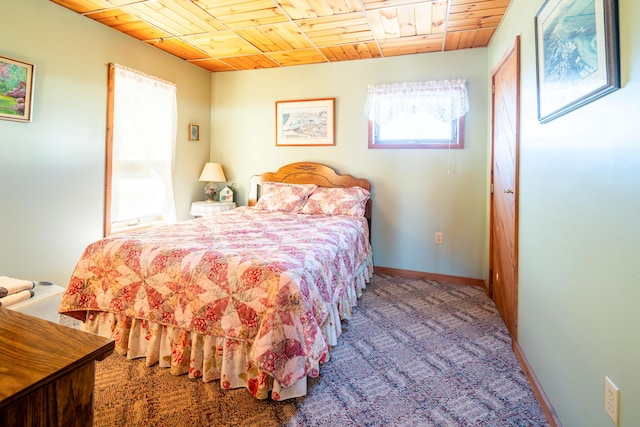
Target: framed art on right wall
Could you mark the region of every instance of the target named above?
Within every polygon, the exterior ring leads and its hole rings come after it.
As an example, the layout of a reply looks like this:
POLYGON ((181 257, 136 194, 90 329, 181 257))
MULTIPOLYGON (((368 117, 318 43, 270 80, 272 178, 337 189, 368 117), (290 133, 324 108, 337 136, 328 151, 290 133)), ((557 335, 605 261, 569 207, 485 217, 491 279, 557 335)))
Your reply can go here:
POLYGON ((618 17, 618 9, 617 0, 546 0, 536 16, 535 21, 538 111, 538 120, 542 123, 546 123, 620 88, 618 17))

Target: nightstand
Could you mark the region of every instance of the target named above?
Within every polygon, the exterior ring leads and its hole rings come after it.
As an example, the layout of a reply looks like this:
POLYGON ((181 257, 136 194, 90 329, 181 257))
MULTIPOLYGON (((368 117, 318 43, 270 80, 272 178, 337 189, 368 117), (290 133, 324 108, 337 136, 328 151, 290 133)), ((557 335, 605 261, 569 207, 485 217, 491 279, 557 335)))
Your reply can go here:
POLYGON ((235 202, 215 202, 199 201, 197 202, 193 202, 191 206, 190 213, 191 215, 196 217, 209 216, 213 215, 217 213, 222 212, 233 209, 237 206, 235 202))

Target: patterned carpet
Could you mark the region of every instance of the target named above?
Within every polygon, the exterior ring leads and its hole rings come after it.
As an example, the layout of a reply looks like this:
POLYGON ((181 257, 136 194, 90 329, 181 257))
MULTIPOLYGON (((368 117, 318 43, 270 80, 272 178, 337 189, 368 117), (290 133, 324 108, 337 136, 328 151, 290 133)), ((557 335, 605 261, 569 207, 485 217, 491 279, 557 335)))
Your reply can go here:
POLYGON ((331 360, 321 369, 319 378, 310 381, 308 396, 283 402, 257 401, 244 389, 221 391, 218 383, 171 376, 166 369, 144 366, 143 360, 127 361, 115 354, 96 365, 95 426, 336 426, 549 426, 511 349, 510 338, 494 304, 480 288, 376 274, 363 295, 352 319, 344 324, 344 332, 331 354, 331 360))

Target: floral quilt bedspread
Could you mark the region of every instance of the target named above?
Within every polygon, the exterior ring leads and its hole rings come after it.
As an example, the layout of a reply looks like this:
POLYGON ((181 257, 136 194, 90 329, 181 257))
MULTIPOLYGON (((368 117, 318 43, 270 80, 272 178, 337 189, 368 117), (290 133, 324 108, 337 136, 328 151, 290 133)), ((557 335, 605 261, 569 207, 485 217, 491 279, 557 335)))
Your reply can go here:
POLYGON ((324 361, 329 349, 319 327, 329 317, 328 304, 335 304, 361 264, 371 255, 366 219, 353 217, 309 215, 262 211, 246 206, 212 216, 167 226, 112 236, 92 243, 86 248, 73 273, 58 311, 84 320, 87 311, 110 312, 204 334, 237 339, 249 343, 249 359, 286 387, 305 377, 310 367, 324 361))

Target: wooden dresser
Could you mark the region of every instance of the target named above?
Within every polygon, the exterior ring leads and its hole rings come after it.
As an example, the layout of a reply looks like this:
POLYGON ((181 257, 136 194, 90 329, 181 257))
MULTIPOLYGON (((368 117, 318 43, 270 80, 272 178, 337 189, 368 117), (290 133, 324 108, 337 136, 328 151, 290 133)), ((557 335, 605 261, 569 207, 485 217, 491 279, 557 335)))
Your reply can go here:
POLYGON ((0 307, 0 425, 5 426, 93 426, 95 360, 101 360, 111 354, 114 348, 113 340, 27 315, 0 307))

